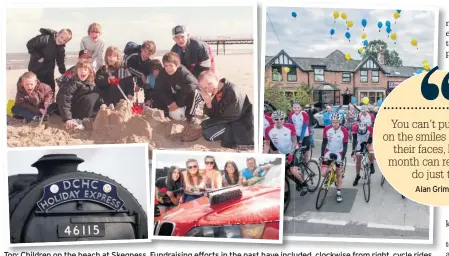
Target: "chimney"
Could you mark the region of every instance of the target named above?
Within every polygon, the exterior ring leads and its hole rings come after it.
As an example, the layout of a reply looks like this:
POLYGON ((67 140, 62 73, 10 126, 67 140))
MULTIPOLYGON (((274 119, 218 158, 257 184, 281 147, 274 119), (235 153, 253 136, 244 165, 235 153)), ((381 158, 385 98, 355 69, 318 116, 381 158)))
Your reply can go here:
POLYGON ((55 175, 60 174, 72 172, 78 172, 78 165, 84 162, 84 159, 78 158, 76 154, 48 154, 40 158, 34 163, 31 166, 38 169, 38 180, 43 180, 55 175))
POLYGON ((378 64, 385 65, 384 55, 383 54, 383 50, 381 49, 379 50, 378 51, 378 56, 377 61, 380 63, 378 64))

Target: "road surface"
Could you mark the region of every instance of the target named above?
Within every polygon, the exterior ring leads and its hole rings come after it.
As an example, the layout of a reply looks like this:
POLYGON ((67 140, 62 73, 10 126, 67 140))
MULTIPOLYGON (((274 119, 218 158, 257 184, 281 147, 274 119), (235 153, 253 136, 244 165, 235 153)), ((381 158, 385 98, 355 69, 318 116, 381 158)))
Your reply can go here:
MULTIPOLYGON (((355 163, 350 156, 352 151, 352 144, 348 144, 347 165, 342 190, 343 202, 336 202, 336 187, 332 187, 327 196, 324 204, 320 210, 316 210, 315 204, 318 191, 309 193, 302 197, 296 192, 294 183, 291 182, 292 195, 290 204, 284 216, 284 236, 333 237, 377 238, 386 239, 410 239, 429 240, 429 222, 430 208, 407 199, 403 199, 399 193, 386 181, 382 188, 380 184, 382 175, 376 164, 376 173, 371 176, 371 194, 370 201, 366 204, 361 181, 355 188, 352 184, 355 178, 355 163)), ((312 158, 319 159, 322 135, 322 129, 315 129, 315 146, 312 158)))

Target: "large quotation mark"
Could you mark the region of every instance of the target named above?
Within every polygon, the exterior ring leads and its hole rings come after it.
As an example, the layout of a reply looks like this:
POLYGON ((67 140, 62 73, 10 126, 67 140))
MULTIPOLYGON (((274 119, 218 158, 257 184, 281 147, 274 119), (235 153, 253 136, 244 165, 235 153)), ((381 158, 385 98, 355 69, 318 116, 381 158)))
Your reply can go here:
MULTIPOLYGON (((429 83, 429 79, 432 74, 437 70, 438 70, 438 66, 436 66, 426 74, 421 84, 421 92, 424 98, 428 100, 435 100, 439 95, 439 89, 438 85, 431 83, 429 83)), ((448 100, 449 100, 449 73, 447 73, 443 79, 441 83, 441 92, 444 98, 448 100)))

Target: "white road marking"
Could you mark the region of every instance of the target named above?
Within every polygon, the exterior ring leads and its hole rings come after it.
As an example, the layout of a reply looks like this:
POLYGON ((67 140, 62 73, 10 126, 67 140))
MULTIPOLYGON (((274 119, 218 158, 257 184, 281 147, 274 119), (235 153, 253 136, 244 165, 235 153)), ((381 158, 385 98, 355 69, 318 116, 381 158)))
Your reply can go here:
POLYGON ((310 219, 306 222, 310 223, 325 224, 334 225, 338 225, 343 226, 347 224, 347 222, 345 221, 334 220, 320 219, 310 219))
POLYGON ((415 227, 411 226, 407 226, 393 225, 381 224, 373 223, 369 223, 368 222, 367 227, 372 228, 386 229, 390 229, 406 231, 415 231, 415 227))

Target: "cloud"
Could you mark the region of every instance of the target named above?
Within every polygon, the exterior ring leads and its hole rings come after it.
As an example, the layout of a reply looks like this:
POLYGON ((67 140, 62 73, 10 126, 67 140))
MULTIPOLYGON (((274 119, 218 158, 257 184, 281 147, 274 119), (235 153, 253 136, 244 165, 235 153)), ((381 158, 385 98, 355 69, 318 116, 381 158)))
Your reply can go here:
POLYGON ((367 40, 382 40, 387 43, 389 49, 397 51, 402 59, 404 65, 415 66, 420 66, 424 58, 433 61, 435 45, 434 36, 437 31, 435 27, 435 18, 436 12, 430 11, 411 11, 403 10, 400 17, 395 21, 394 14, 395 10, 342 9, 336 9, 339 13, 344 12, 348 15, 346 21, 340 17, 335 21, 332 14, 335 9, 321 8, 299 8, 271 7, 266 9, 268 14, 267 24, 266 55, 275 55, 282 49, 286 50, 291 56, 300 57, 324 57, 337 49, 350 54, 355 58, 359 58, 358 49, 363 46, 362 33, 367 33, 367 40), (388 19, 391 24, 391 32, 387 34, 385 23, 388 19), (346 26, 347 19, 353 21, 353 27, 348 30, 346 26), (412 39, 416 39, 418 43, 418 49, 410 44, 412 39), (361 23, 361 19, 366 19, 368 24, 364 29, 361 23), (391 33, 397 33, 396 42, 390 38, 391 33), (377 24, 380 20, 383 25, 379 32, 377 24), (350 33, 350 42, 345 36, 346 31, 350 33), (335 29, 335 33, 331 38, 330 29, 335 29), (293 18, 290 13, 297 12, 297 17, 293 18))

